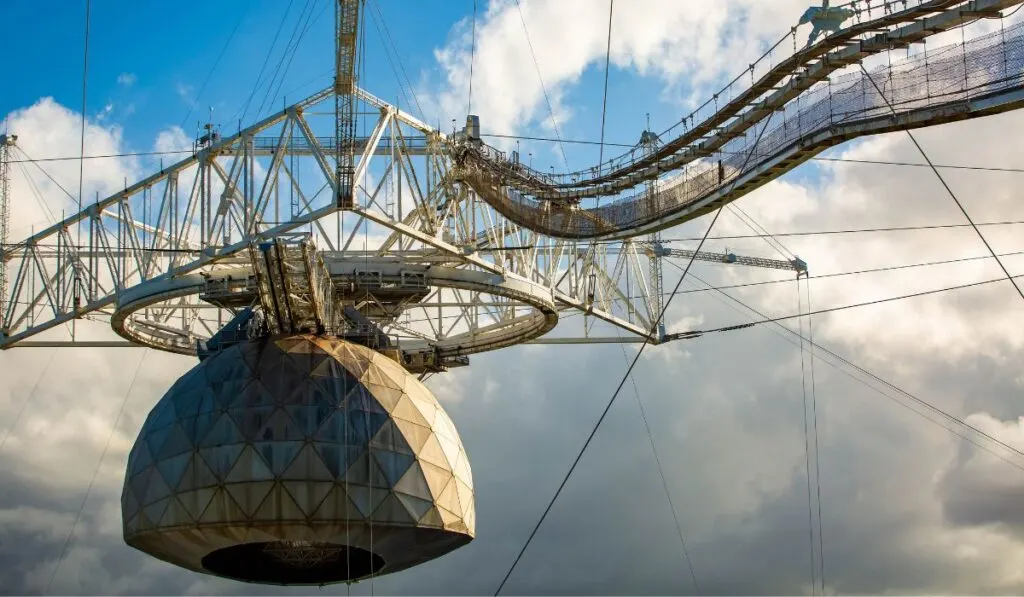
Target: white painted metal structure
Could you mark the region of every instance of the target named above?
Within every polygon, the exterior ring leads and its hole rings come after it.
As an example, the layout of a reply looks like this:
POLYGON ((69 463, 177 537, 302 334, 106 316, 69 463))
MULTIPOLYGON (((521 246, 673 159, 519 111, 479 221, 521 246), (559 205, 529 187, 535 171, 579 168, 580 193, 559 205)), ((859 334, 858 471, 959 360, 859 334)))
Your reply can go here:
MULTIPOLYGON (((633 228, 594 229, 617 243, 553 236, 552 220, 532 220, 510 209, 509 193, 532 194, 530 210, 563 209, 562 199, 649 184, 648 197, 672 186, 659 179, 676 169, 705 163, 731 139, 743 137, 773 112, 784 109, 839 68, 975 19, 996 16, 1024 0, 931 0, 873 21, 851 25, 780 63, 733 100, 664 146, 596 168, 591 180, 544 178, 521 168, 510 170, 504 157, 474 150, 473 172, 487 176, 465 176, 466 147, 480 147, 464 134, 451 137, 344 80, 233 134, 209 135, 197 142, 193 154, 21 240, 3 246, 2 261, 8 264, 9 286, 0 297, 0 348, 47 345, 114 345, 69 339, 60 327, 77 318, 103 319, 130 344, 194 355, 198 341, 211 337, 243 306, 282 300, 291 325, 327 329, 346 325, 336 316, 343 306, 353 307, 392 337, 412 371, 430 372, 468 363, 467 355, 526 342, 662 341, 658 325, 663 293, 659 260, 672 253, 651 250, 650 233, 713 209, 776 177, 840 138, 980 116, 1021 106, 1020 72, 1004 73, 998 96, 932 95, 903 114, 856 114, 769 151, 755 141, 744 149, 757 157, 756 168, 728 170, 727 184, 679 210, 650 214, 633 228), (345 138, 339 130, 337 89, 350 90, 351 114, 373 113, 356 136, 345 138), (543 339, 563 317, 582 314, 570 337, 543 339), (343 145, 353 149, 351 202, 338 180, 348 177, 343 145), (628 333, 617 338, 595 336, 596 321, 628 333), (279 242, 281 259, 274 260, 260 245, 279 242)), ((1020 53, 1020 38, 994 40, 1005 57, 1020 53)))

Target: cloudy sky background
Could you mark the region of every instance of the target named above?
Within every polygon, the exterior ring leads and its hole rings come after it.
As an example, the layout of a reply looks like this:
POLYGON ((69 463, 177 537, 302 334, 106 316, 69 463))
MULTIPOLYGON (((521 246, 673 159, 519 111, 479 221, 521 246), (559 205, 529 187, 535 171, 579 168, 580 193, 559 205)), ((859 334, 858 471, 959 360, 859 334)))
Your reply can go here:
MULTIPOLYGON (((763 326, 648 349, 619 397, 575 474, 505 588, 511 594, 674 594, 698 591, 711 594, 810 593, 807 490, 805 474, 800 351, 780 328, 763 326), (638 407, 641 398, 694 567, 691 578, 638 407)), ((47 587, 108 438, 112 438, 50 592, 65 594, 281 594, 281 589, 237 584, 180 570, 131 550, 122 542, 119 496, 127 454, 149 409, 194 360, 136 349, 40 349, 9 350, 0 356, 0 588, 7 593, 40 593, 47 587), (128 399, 113 436, 109 435, 125 395, 128 399)), ((1021 594, 1024 586, 1024 471, 979 450, 822 360, 816 368, 825 578, 830 593, 1021 594)), ((351 587, 354 594, 486 594, 495 590, 620 379, 636 346, 521 347, 474 357, 472 367, 436 377, 429 383, 455 421, 474 464, 479 538, 453 554, 410 571, 351 587)), ((1006 281, 970 289, 815 317, 815 341, 1020 450, 1024 448, 1023 302, 1006 281)), ((805 0, 643 1, 615 13, 611 58, 609 140, 633 142, 649 112, 656 129, 667 125, 796 22, 805 0)), ((539 68, 565 137, 595 139, 599 132, 607 8, 602 1, 523 1, 523 12, 539 64, 534 67, 514 2, 479 2, 473 108, 491 133, 546 133, 551 122, 537 74, 539 68)), ((742 199, 738 205, 771 232, 962 223, 962 216, 930 169, 818 161, 742 199)), ((154 75, 97 34, 95 95, 111 97, 90 109, 86 154, 168 147, 184 134, 176 127, 237 19, 224 15, 193 57, 186 47, 160 59, 160 65, 183 61, 194 66, 154 75)), ((441 123, 465 116, 471 2, 382 3, 427 116, 441 123), (424 11, 422 39, 401 33, 418 11, 424 11)), ((985 248, 969 229, 781 238, 817 275, 985 254, 985 248)), ((32 157, 73 155, 78 149, 79 99, 46 69, 24 78, 30 91, 0 91, 0 107, 32 157)), ((990 260, 811 281, 813 306, 824 308, 1000 277, 1000 269, 990 260)), ((1024 114, 1009 114, 917 132, 918 139, 935 163, 1022 168, 1024 114)), ((1017 194, 1023 173, 946 170, 942 174, 977 222, 1024 220, 1017 194)), ((676 296, 666 317, 671 328, 708 327, 745 321, 719 294, 705 291, 676 296)), ((277 24, 257 6, 244 19, 224 64, 237 64, 250 89, 263 56, 244 50, 277 24)), ((919 163, 920 156, 902 133, 844 145, 829 156, 919 163)), ((144 159, 90 161, 85 194, 109 192, 153 169, 144 159)), ((790 282, 727 292, 767 314, 796 313, 797 288, 790 282)), ((778 273, 695 263, 692 273, 716 285, 778 278, 778 273)), ((45 220, 45 213, 16 178, 15 239, 45 220)), ((1022 225, 983 228, 997 252, 1021 251, 1022 225)), ((66 18, 66 72, 80 68, 80 13, 66 18)), ((201 101, 236 108, 242 93, 217 77, 201 101)), ((58 180, 77 185, 77 163, 55 163, 47 168, 58 180)), ((736 253, 776 257, 764 242, 729 242, 736 253)), ((727 211, 713 233, 742 235, 750 230, 727 211)), ((71 207, 58 190, 38 181, 53 213, 71 207)), ((699 237, 709 223, 706 218, 666 233, 670 237, 699 237)), ((330 46, 329 21, 311 29, 311 50, 330 46)), ((41 14, 19 14, 24 36, 43 28, 41 14)), ((297 65, 296 86, 330 65, 297 65)), ((555 147, 531 145, 537 159, 559 164, 555 147)), ((572 149, 572 166, 584 166, 597 157, 572 149)), ((1024 274, 1024 258, 1006 258, 1011 273, 1024 274)), ((91 337, 111 335, 100 326, 81 325, 91 337)), ((146 47, 141 33, 126 27, 128 37, 146 47)), ((695 278, 682 283, 685 290, 703 287, 695 278)))

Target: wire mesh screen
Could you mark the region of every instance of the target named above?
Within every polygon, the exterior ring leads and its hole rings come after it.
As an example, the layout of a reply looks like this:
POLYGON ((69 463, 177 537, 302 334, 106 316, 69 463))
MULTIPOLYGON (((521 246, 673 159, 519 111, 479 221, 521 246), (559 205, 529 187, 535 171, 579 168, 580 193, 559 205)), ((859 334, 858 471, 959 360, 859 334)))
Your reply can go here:
POLYGON ((504 184, 501 161, 483 154, 462 164, 458 175, 495 209, 518 224, 556 237, 585 238, 623 232, 685 212, 677 221, 696 216, 736 198, 830 146, 858 136, 947 122, 1012 107, 1005 98, 1007 93, 1020 90, 1024 84, 1024 22, 962 43, 931 50, 863 72, 854 72, 815 84, 779 111, 763 117, 760 123, 722 145, 712 156, 689 162, 644 190, 587 209, 566 200, 538 200, 504 184), (990 107, 978 102, 987 98, 994 100, 990 107))

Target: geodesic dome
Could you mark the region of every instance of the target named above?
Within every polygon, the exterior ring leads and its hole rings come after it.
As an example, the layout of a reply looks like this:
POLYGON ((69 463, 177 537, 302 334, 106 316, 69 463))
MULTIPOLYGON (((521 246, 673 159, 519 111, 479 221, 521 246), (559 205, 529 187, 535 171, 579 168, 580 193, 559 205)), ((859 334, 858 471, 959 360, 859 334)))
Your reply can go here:
POLYGON ((475 517, 472 478, 468 459, 454 425, 428 389, 396 362, 368 348, 336 339, 304 335, 266 338, 231 346, 204 360, 176 382, 149 415, 130 454, 122 497, 123 529, 126 543, 158 558, 189 569, 245 581, 278 584, 324 584, 397 571, 437 557, 468 543, 474 537, 475 517))

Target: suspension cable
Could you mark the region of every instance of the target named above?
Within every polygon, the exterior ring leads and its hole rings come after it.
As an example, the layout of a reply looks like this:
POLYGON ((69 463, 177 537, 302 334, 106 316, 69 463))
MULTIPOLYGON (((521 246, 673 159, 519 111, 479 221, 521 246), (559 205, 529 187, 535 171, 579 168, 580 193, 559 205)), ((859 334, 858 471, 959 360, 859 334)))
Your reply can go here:
MULTIPOLYGON (((975 427, 925 400, 901 388, 822 345, 811 340, 806 340, 822 353, 842 364, 901 395, 908 401, 919 405, 950 423, 961 428, 974 433, 1015 455, 1024 459, 1024 452, 975 427)), ((1024 464, 1013 461, 969 436, 958 432, 929 417, 922 412, 914 409, 906 402, 870 384, 851 373, 838 367, 826 358, 818 357, 825 363, 872 390, 888 398, 900 406, 955 435, 1012 466, 1024 472, 1024 464)), ((696 275, 691 273, 691 277, 733 302, 738 304, 791 335, 797 336, 798 332, 780 323, 778 319, 773 320, 769 316, 737 298, 713 286, 696 275)), ((795 346, 796 342, 785 336, 780 336, 795 346)), ((771 332, 776 333, 775 327, 768 327, 771 332)), ((677 264, 669 263, 680 270, 677 264)), ((1002 281, 1001 277, 993 282, 1002 281)))
MULTIPOLYGON (((821 594, 826 595, 825 566, 825 554, 823 546, 823 526, 821 494, 820 456, 816 392, 815 365, 813 334, 813 315, 808 314, 808 348, 810 365, 812 410, 815 452, 815 472, 817 495, 817 509, 820 571, 819 569, 819 577, 821 584, 821 594)), ((806 302, 808 312, 812 311, 810 288, 810 278, 808 274, 805 278, 806 302)))
POLYGON ((559 145, 560 151, 567 170, 570 168, 564 146, 560 140, 562 136, 559 131, 557 119, 543 80, 539 65, 528 30, 520 0, 515 0, 524 32, 535 67, 544 97, 551 117, 552 127, 559 145))
MULTIPOLYGON (((867 233, 917 231, 946 229, 969 228, 970 224, 935 224, 931 225, 922 225, 891 227, 882 227, 855 229, 848 229, 778 233, 771 234, 774 237, 792 237, 838 235, 867 233)), ((752 235, 731 235, 711 237, 707 240, 733 240, 762 238, 764 234, 754 234, 752 235)), ((979 227, 988 226, 1003 226, 1024 224, 1024 220, 1012 220, 1008 221, 986 222, 975 224, 979 227)), ((674 238, 662 239, 662 243, 671 242, 689 242, 698 241, 700 237, 685 237, 681 238, 674 238)), ((608 241, 608 244, 622 241, 608 241)), ((987 254, 984 258, 991 258, 987 254)), ((1000 254, 1004 256, 1009 254, 1000 254)))
MULTIPOLYGON (((684 559, 687 566, 694 589, 695 596, 701 594, 685 537, 671 493, 649 422, 634 376, 630 373, 629 378, 645 430, 652 452, 662 485, 672 516, 684 559)), ((619 343, 625 364, 629 364, 627 353, 623 344, 619 343)), ((618 337, 622 338, 620 330, 616 327, 615 332, 618 337)))
MULTIPOLYGON (((380 22, 379 29, 383 29, 383 35, 386 40, 388 45, 385 49, 390 61, 390 54, 387 52, 388 46, 395 55, 399 70, 404 78, 404 84, 396 71, 396 79, 399 79, 399 85, 402 92, 408 98, 411 94, 411 99, 422 116, 425 112, 420 103, 416 89, 408 75, 403 61, 388 27, 387 22, 381 8, 376 0, 372 0, 370 4, 377 12, 380 22), (404 86, 408 86, 409 91, 407 94, 404 86)), ((374 18, 375 26, 378 21, 374 18)), ((391 69, 395 70, 393 64, 391 69)))
MULTIPOLYGON (((908 136, 929 166, 970 225, 1004 273, 1006 278, 1024 301, 1024 292, 1014 279, 1004 264, 968 213, 959 199, 945 180, 910 130, 905 130, 908 136)), ((895 114, 897 114, 891 103, 865 68, 861 62, 860 66, 861 70, 890 110, 895 114)), ((968 75, 965 67, 965 77, 968 75)))
POLYGON ((262 81, 274 49, 286 22, 289 14, 294 3, 294 0, 289 0, 268 50, 253 87, 244 105, 239 119, 244 121, 257 91, 262 81))
POLYGON ((239 16, 232 31, 222 47, 218 55, 206 76, 194 99, 189 105, 189 109, 182 121, 180 127, 184 128, 196 105, 212 78, 216 70, 237 33, 245 17, 253 4, 254 3, 245 3, 245 7, 239 16))
POLYGON ((598 160, 599 168, 603 161, 607 105, 610 64, 610 48, 612 36, 612 26, 613 20, 614 0, 609 0, 609 6, 608 27, 606 51, 604 81, 600 135, 599 162, 598 160))
POLYGON ((473 0, 472 24, 471 43, 471 53, 468 91, 467 114, 472 114, 472 98, 473 80, 475 56, 476 38, 477 1, 473 0))
MULTIPOLYGON (((870 306, 964 289, 979 287, 994 284, 1005 280, 1003 277, 935 289, 897 296, 809 311, 807 315, 816 315, 870 306)), ((801 317, 803 314, 792 314, 783 316, 775 317, 738 325, 725 326, 703 330, 695 330, 666 335, 666 341, 697 338, 712 333, 733 331, 753 327, 760 324, 777 322, 801 317)), ((1024 274, 1013 277, 1016 278, 1024 278, 1024 274)))
MULTIPOLYGON (((83 202, 84 172, 85 139, 87 104, 88 61, 91 13, 91 0, 86 0, 85 25, 83 56, 82 101, 82 107, 80 131, 80 146, 78 192, 77 202, 78 212, 81 213, 83 202)), ((74 260, 73 305, 76 314, 81 300, 81 265, 79 260, 74 260)), ((76 318, 71 319, 71 337, 74 341, 76 333, 76 318)), ((82 227, 80 223, 77 227, 77 243, 81 246, 82 238, 82 227)))
POLYGON ((805 447, 805 472, 808 515, 809 549, 811 575, 811 587, 812 597, 816 594, 817 586, 816 582, 817 578, 814 553, 815 544, 814 539, 813 508, 811 492, 811 459, 810 436, 808 409, 807 376, 805 370, 806 357, 803 338, 802 297, 799 284, 800 280, 797 277, 796 286, 798 301, 798 313, 802 315, 797 320, 800 327, 800 340, 799 344, 802 394, 802 407, 805 447))

